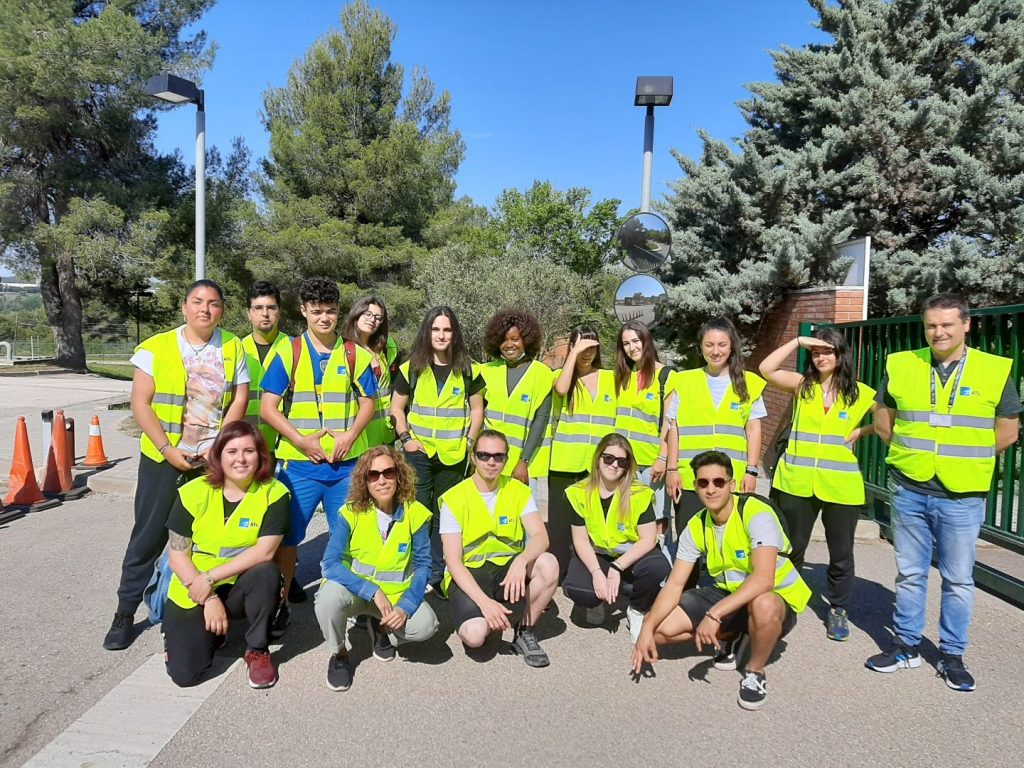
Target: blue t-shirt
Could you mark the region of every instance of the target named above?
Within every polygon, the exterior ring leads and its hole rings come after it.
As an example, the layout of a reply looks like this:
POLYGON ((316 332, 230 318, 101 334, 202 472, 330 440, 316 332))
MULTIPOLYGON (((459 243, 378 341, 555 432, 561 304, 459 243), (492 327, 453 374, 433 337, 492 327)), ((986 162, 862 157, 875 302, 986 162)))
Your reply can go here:
MULTIPOLYGON (((292 475, 323 481, 340 479, 348 475, 355 459, 332 464, 328 462, 316 464, 308 460, 290 459, 287 462, 287 472, 292 475)), ((283 397, 289 388, 291 373, 285 366, 282 358, 276 355, 261 382, 261 389, 283 397)), ((322 385, 323 376, 332 352, 321 353, 314 348, 306 332, 302 336, 313 364, 313 373, 314 385, 318 387, 322 385)), ((375 398, 379 396, 379 385, 371 367, 368 367, 354 384, 357 396, 375 398)))

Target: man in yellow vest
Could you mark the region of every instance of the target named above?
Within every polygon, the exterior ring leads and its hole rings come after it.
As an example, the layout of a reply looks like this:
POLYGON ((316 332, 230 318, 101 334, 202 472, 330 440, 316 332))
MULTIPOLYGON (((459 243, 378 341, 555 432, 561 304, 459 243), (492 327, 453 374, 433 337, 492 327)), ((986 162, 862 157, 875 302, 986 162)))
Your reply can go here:
POLYGON ((447 592, 452 620, 460 639, 467 648, 481 648, 492 631, 500 632, 513 627, 510 617, 521 612, 523 618, 516 624, 512 646, 530 667, 547 667, 550 661, 537 640, 534 627, 553 597, 558 584, 559 570, 557 560, 549 553, 546 529, 528 486, 502 473, 509 456, 507 440, 502 433, 485 429, 478 435, 473 454, 474 474, 440 496, 440 530, 446 566, 442 589, 447 592))
MULTIPOLYGON (((287 368, 282 357, 275 358, 262 381, 260 418, 281 435, 276 452, 279 478, 291 492, 289 530, 275 556, 290 594, 297 558, 297 548, 306 536, 307 527, 317 507, 322 503, 330 526, 338 519, 335 513, 347 500, 351 472, 359 456, 369 448, 364 431, 372 417, 379 384, 370 366, 370 354, 357 345, 352 372, 344 345, 337 333, 341 299, 336 283, 325 276, 304 279, 299 288, 302 313, 307 322, 306 332, 292 341, 291 369, 287 368), (289 393, 291 401, 286 415, 278 408, 289 393)), ((284 603, 274 624, 275 635, 283 631, 289 619, 288 603, 284 603)))
POLYGON ((921 311, 928 348, 890 354, 876 397, 875 432, 890 446, 888 457, 893 537, 898 571, 893 625, 895 637, 891 648, 866 660, 867 668, 884 673, 921 666, 918 647, 925 625, 928 578, 934 542, 942 582, 937 671, 952 690, 974 691, 976 682, 962 661, 973 610, 975 544, 983 521, 997 456, 1019 439, 1021 400, 1011 373, 1012 361, 966 345, 966 335, 970 329, 969 304, 958 294, 944 293, 928 298, 921 311))
POLYGON ((772 507, 753 496, 737 496, 732 460, 720 451, 707 451, 693 458, 690 465, 695 475, 695 488, 705 508, 691 518, 679 536, 675 565, 643 624, 632 654, 633 673, 640 674, 644 665, 658 661, 657 645, 694 641, 699 653, 706 647, 716 649, 714 667, 728 670, 737 669, 740 652, 749 637, 750 655, 740 687, 738 705, 746 710, 758 710, 767 700, 765 666, 779 639, 791 631, 810 598, 810 590, 786 555, 791 546, 772 507), (684 589, 691 571, 701 556, 706 557, 707 569, 714 582, 713 586, 684 589))
POLYGON ((280 310, 280 289, 275 285, 265 281, 255 281, 247 292, 248 316, 252 331, 242 339, 250 377, 249 398, 244 421, 258 426, 272 455, 276 446, 278 436, 276 431, 260 419, 259 412, 262 389, 261 382, 274 359, 280 357, 284 359, 287 371, 291 369, 291 346, 289 337, 279 330, 280 310))

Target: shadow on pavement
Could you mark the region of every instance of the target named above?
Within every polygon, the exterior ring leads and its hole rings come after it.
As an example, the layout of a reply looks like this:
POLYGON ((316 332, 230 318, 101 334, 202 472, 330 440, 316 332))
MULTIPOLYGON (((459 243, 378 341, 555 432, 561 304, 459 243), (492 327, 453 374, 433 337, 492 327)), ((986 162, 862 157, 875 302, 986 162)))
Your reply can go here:
MULTIPOLYGON (((892 640, 891 621, 895 596, 893 590, 876 582, 856 577, 853 589, 853 603, 849 608, 849 621, 852 626, 868 635, 882 649, 888 649, 892 640)), ((824 634, 824 623, 830 607, 821 597, 826 585, 827 564, 805 564, 801 574, 814 593, 807 610, 800 618, 801 622, 811 620, 815 617, 821 622, 824 634)))

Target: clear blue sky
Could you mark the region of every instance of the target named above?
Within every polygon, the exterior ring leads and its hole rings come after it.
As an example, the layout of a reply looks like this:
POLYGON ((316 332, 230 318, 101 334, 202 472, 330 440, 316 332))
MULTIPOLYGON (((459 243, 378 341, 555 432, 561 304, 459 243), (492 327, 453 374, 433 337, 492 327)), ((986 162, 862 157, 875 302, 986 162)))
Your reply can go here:
MULTIPOLYGON (((653 198, 658 199, 681 173, 669 152, 673 147, 691 156, 701 151, 696 129, 703 128, 723 140, 741 135, 746 126, 734 102, 747 96, 744 83, 775 79, 769 51, 828 39, 811 24, 817 16, 804 0, 684 0, 642 3, 519 0, 512 2, 386 0, 376 3, 398 26, 392 58, 406 67, 423 66, 439 88, 452 93, 452 125, 463 133, 467 153, 457 175, 458 195, 467 195, 488 207, 505 187, 528 187, 534 179, 548 179, 558 187, 583 186, 592 189, 595 199, 620 198, 624 208, 639 206, 644 110, 632 105, 636 75, 672 75, 676 81, 673 105, 656 110, 653 198)), ((221 0, 199 23, 219 48, 213 68, 205 76, 208 142, 226 152, 233 136, 243 136, 257 159, 267 152, 268 138, 259 119, 264 89, 285 84, 289 68, 318 36, 337 26, 341 3, 334 0, 302 0, 285 5, 277 0, 221 0)), ((181 150, 187 164, 193 163, 194 109, 181 107, 161 115, 156 144, 161 151, 181 150)))

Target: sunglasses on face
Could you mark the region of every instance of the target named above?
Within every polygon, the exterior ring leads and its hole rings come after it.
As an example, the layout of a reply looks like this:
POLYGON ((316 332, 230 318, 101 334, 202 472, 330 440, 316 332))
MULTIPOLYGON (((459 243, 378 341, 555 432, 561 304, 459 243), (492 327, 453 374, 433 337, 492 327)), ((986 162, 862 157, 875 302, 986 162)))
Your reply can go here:
POLYGON ((715 488, 722 489, 728 484, 729 480, 722 477, 717 477, 712 479, 702 478, 696 479, 696 486, 701 489, 705 489, 709 487, 709 485, 713 484, 715 488))
POLYGON ((605 465, 609 467, 616 465, 621 469, 625 470, 629 468, 630 464, 630 461, 628 457, 618 457, 608 453, 602 453, 600 458, 605 465))
POLYGON ((503 463, 507 460, 508 454, 503 452, 493 453, 477 451, 473 453, 477 461, 485 463, 490 461, 494 461, 498 463, 503 463))
POLYGON ((375 483, 382 477, 386 480, 394 480, 397 475, 397 468, 393 466, 382 470, 369 470, 367 473, 367 479, 369 483, 375 483))

